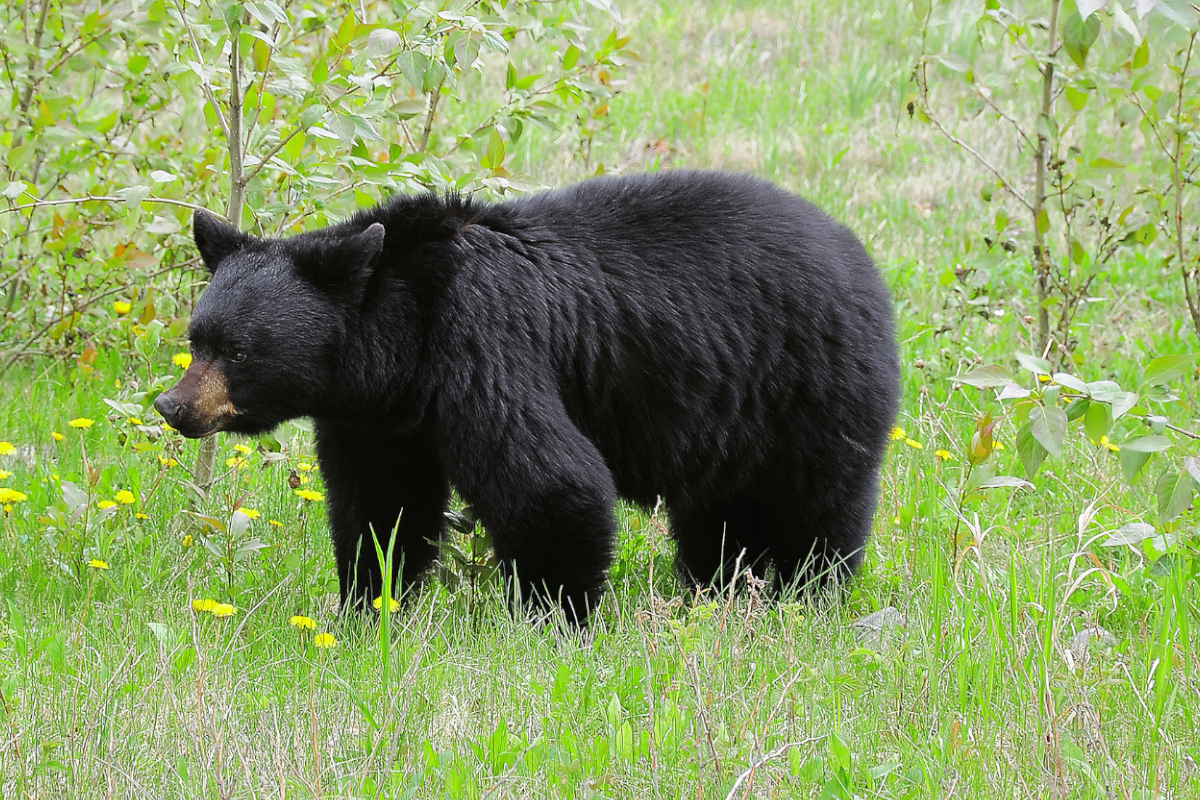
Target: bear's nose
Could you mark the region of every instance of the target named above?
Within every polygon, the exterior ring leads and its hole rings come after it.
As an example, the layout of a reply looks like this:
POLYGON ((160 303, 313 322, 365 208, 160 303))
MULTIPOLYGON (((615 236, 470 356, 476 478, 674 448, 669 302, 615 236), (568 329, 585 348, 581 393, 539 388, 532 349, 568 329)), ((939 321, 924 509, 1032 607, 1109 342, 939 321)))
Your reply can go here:
POLYGON ((154 402, 154 406, 167 422, 173 425, 177 420, 177 416, 181 405, 171 392, 166 392, 159 395, 154 402))

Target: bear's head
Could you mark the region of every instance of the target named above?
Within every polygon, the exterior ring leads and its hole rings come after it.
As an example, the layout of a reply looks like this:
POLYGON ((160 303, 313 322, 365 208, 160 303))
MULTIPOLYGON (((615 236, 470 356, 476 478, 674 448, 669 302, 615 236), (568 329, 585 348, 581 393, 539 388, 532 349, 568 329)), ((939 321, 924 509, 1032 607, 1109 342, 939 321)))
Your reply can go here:
POLYGON ((345 338, 347 320, 361 304, 384 243, 385 229, 378 222, 357 233, 328 229, 281 240, 259 239, 242 233, 207 212, 194 213, 194 237, 201 256, 211 275, 211 282, 197 302, 189 328, 192 361, 181 381, 154 401, 157 411, 182 434, 195 439, 223 430, 251 435, 266 432, 286 420, 316 413, 329 388, 345 338))

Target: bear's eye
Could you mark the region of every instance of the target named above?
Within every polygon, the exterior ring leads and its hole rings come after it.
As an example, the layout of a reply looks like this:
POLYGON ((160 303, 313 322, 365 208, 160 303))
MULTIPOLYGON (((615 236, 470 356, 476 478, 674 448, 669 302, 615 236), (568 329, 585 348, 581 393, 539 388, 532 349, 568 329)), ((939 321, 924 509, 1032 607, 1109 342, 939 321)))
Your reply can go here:
POLYGON ((230 360, 235 363, 241 363, 245 361, 247 357, 245 353, 240 351, 236 351, 231 354, 230 360))

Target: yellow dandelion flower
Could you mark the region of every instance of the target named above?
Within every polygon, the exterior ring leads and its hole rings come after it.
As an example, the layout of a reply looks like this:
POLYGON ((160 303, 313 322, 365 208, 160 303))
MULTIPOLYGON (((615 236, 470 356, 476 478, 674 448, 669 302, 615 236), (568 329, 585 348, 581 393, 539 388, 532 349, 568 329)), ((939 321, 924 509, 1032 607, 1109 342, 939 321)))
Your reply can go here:
POLYGON ((954 456, 947 450, 943 449, 939 449, 935 451, 935 456, 939 459, 945 461, 953 460, 954 456))
POLYGON ((0 441, 0 455, 9 455, 13 453, 15 449, 12 444, 6 441, 0 441))
POLYGON ((56 431, 52 431, 51 434, 52 439, 57 442, 61 442, 65 439, 64 435, 56 431))
POLYGON ((146 514, 138 511, 135 515, 135 519, 142 520, 148 520, 149 516, 146 514))
POLYGON ((217 606, 216 601, 207 598, 193 600, 191 605, 194 612, 211 612, 217 606))
POLYGON ((258 510, 251 508, 241 508, 240 511, 252 520, 260 518, 261 514, 258 510))
POLYGON ((297 496, 304 500, 314 502, 319 502, 323 500, 323 496, 321 493, 308 489, 297 489, 293 491, 297 496))
POLYGON ((182 547, 188 548, 192 546, 194 542, 193 536, 190 534, 188 534, 183 537, 182 542, 182 547))
POLYGON ((317 635, 314 639, 314 644, 319 648, 326 649, 334 647, 337 643, 336 639, 331 633, 325 632, 317 635))
POLYGON ((225 603, 216 603, 211 610, 212 615, 219 618, 229 617, 233 615, 237 612, 237 608, 231 604, 225 603))
POLYGON ((301 462, 297 464, 297 469, 301 472, 310 472, 316 470, 316 465, 310 462, 301 462))
POLYGON ((309 617, 301 615, 296 615, 289 618, 288 624, 303 631, 316 629, 316 621, 309 617))
POLYGON ((190 365, 192 361, 191 353, 181 352, 175 354, 172 359, 174 364, 179 367, 186 370, 190 365))
POLYGON ((115 494, 115 499, 118 503, 126 505, 132 504, 136 502, 134 495, 129 490, 120 490, 115 494))
POLYGON ((1043 383, 1051 381, 1051 376, 1043 374, 1038 374, 1037 379, 1038 381, 1043 383))
POLYGON ((1006 450, 1005 445, 1001 442, 997 441, 993 441, 993 449, 998 450, 1006 450))
POLYGON ((134 417, 129 417, 126 421, 130 424, 136 425, 140 426, 145 424, 140 418, 134 417))
POLYGON ((891 429, 890 436, 891 440, 896 441, 903 440, 907 438, 905 430, 898 426, 896 426, 891 429))
POLYGON ((230 468, 240 469, 244 467, 246 463, 246 458, 239 456, 231 457, 226 460, 225 465, 230 468))
POLYGON ((238 443, 233 446, 234 450, 245 455, 248 455, 253 452, 252 448, 242 443, 238 443))
POLYGON ((91 418, 80 417, 72 420, 68 423, 69 427, 80 429, 86 429, 90 427, 95 423, 91 418))
POLYGON ((13 503, 22 502, 26 500, 27 496, 22 492, 6 487, 0 487, 0 503, 9 506, 13 503))
POLYGON ((0 480, 6 479, 12 476, 14 474, 10 471, 0 469, 0 480))
POLYGON ((160 454, 157 457, 160 463, 165 467, 174 467, 178 466, 178 462, 174 459, 160 454))
POLYGON ((905 444, 915 449, 919 450, 924 448, 924 445, 920 442, 914 439, 906 437, 904 440, 905 444))
POLYGON ((100 500, 97 505, 101 510, 113 507, 117 505, 116 501, 108 500, 100 500))
MULTIPOLYGON (((389 612, 395 614, 400 608, 400 603, 394 598, 390 598, 389 607, 389 612)), ((381 610, 383 603, 383 597, 377 597, 373 602, 373 607, 377 610, 381 610)))
POLYGON ((117 315, 122 315, 127 314, 131 309, 131 303, 124 301, 118 300, 113 302, 113 308, 117 315))
POLYGON ((97 559, 92 559, 88 561, 88 566, 94 569, 99 570, 108 570, 109 566, 107 562, 97 559))
POLYGON ((1107 435, 1102 435, 1102 436, 1098 444, 1095 440, 1088 439, 1091 443, 1107 449, 1113 452, 1118 452, 1121 448, 1114 443, 1112 443, 1107 435))
POLYGON ((159 423, 160 427, 164 430, 173 432, 176 430, 167 422, 164 421, 159 423))
POLYGON ((275 519, 271 519, 267 521, 271 526, 278 527, 282 527, 283 523, 275 519))

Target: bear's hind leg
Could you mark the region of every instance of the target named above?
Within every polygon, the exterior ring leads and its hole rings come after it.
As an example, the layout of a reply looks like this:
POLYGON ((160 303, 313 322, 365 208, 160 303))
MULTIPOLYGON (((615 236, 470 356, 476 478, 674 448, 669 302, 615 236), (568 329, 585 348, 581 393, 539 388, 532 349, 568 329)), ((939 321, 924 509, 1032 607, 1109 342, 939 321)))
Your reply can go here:
POLYGON ((856 572, 864 557, 864 549, 871 530, 876 505, 875 476, 873 472, 839 484, 835 481, 825 483, 826 491, 809 493, 802 499, 781 496, 775 502, 764 505, 768 523, 770 555, 775 567, 774 588, 779 592, 794 590, 805 592, 820 591, 829 586, 841 584, 856 572))
POLYGON ((382 595, 383 571, 375 546, 375 538, 384 549, 395 530, 393 557, 393 596, 398 597, 417 582, 436 557, 436 544, 445 527, 444 513, 449 497, 449 486, 435 453, 415 436, 316 419, 318 461, 326 487, 329 524, 338 570, 342 609, 369 608, 374 599, 382 595))

